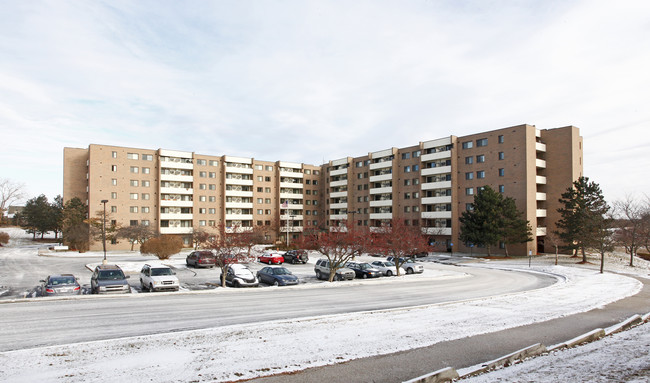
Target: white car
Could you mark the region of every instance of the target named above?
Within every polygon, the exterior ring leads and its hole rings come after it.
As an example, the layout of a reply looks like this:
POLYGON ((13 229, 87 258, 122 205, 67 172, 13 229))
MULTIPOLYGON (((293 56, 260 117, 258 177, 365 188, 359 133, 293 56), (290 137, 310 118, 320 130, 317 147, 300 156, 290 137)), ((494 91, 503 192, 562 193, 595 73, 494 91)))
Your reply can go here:
POLYGON ((168 266, 152 266, 145 263, 140 273, 140 283, 143 291, 163 291, 165 290, 178 291, 180 285, 179 281, 174 272, 168 266))
MULTIPOLYGON (((370 264, 374 267, 380 270, 384 276, 391 276, 395 274, 396 272, 396 265, 391 261, 374 261, 370 264)), ((406 274, 406 270, 402 267, 400 267, 400 275, 402 275, 406 274)))
MULTIPOLYGON (((256 287, 260 284, 257 278, 249 268, 243 265, 239 264, 232 264, 227 268, 226 279, 226 285, 234 287, 256 287)), ((222 278, 220 275, 220 281, 222 278)))

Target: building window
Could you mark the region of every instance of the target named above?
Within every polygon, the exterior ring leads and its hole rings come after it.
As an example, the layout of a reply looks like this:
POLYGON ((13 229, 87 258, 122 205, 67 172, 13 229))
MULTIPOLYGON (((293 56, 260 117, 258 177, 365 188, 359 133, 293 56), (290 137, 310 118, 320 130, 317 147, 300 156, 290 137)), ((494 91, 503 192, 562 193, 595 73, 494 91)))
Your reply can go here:
POLYGON ((468 156, 466 157, 465 158, 465 164, 473 164, 473 156, 468 156))
POLYGON ((117 172, 117 165, 111 165, 111 171, 113 172, 117 172))
POLYGON ((482 179, 485 178, 485 171, 477 171, 477 177, 478 179, 482 179))
POLYGON ((117 153, 116 151, 112 151, 112 158, 117 158, 117 153))
POLYGON ((271 177, 267 176, 265 176, 264 179, 265 182, 269 182, 271 181, 271 177))
POLYGON ((402 157, 400 158, 404 159, 408 159, 410 158, 410 154, 412 153, 408 153, 409 152, 405 153, 402 153, 402 157))
POLYGON ((206 196, 202 196, 204 195, 200 196, 199 197, 199 201, 201 202, 205 202, 206 200, 206 196))
POLYGON ((130 208, 130 212, 133 213, 138 213, 138 207, 136 206, 131 206, 130 208))
POLYGON ((150 181, 146 180, 142 180, 144 181, 141 181, 141 186, 144 187, 149 187, 150 185, 150 181))
POLYGON ((197 159, 196 163, 198 164, 196 165, 200 165, 205 166, 207 163, 208 162, 204 159, 197 159))
POLYGON ((413 198, 419 198, 419 192, 413 192, 413 198))
POLYGON ((486 138, 482 139, 480 139, 476 140, 477 146, 478 147, 483 147, 487 146, 488 142, 488 139, 486 138))
POLYGON ((136 160, 140 159, 139 158, 139 155, 136 153, 127 153, 127 159, 136 160))
POLYGON ((111 212, 113 213, 117 213, 117 206, 111 206, 111 212))
POLYGON ((411 180, 409 179, 405 179, 404 182, 404 186, 408 186, 411 185, 411 180))
POLYGON ((139 168, 135 166, 131 166, 130 168, 130 172, 133 173, 139 173, 139 168))
POLYGON ((307 195, 311 195, 311 190, 305 190, 305 194, 307 195))
POLYGON ((271 199, 270 198, 266 198, 265 201, 266 204, 271 204, 271 199))
POLYGON ((144 226, 148 226, 150 225, 150 221, 148 220, 141 220, 141 225, 144 226))
POLYGON ((199 222, 199 226, 206 226, 206 221, 204 220, 200 220, 199 222))
POLYGON ((209 208, 208 210, 208 214, 216 214, 216 209, 214 208, 209 208))
POLYGON ((111 182, 113 186, 117 186, 117 179, 112 179, 111 182))
POLYGON ((467 141, 462 143, 462 148, 465 149, 469 149, 473 148, 473 142, 471 141, 467 141))
POLYGON ((202 190, 206 190, 207 186, 206 184, 199 184, 199 189, 202 190))
POLYGON ((404 193, 404 199, 407 200, 405 199, 409 199, 411 198, 411 194, 407 192, 408 193, 404 193))
POLYGON ((498 138, 498 143, 504 143, 504 137, 503 135, 499 135, 498 138))
POLYGON ((142 206, 144 207, 141 207, 141 212, 144 213, 148 213, 150 212, 150 208, 146 206, 142 206))
POLYGON ((204 214, 206 213, 206 209, 204 208, 199 208, 199 214, 204 214))
POLYGON ((473 172, 466 172, 465 175, 465 179, 467 180, 471 180, 475 177, 474 176, 473 172))
POLYGON ((199 173, 199 177, 203 178, 207 177, 207 172, 203 171, 200 171, 199 173))
POLYGON ((504 160, 505 157, 504 152, 499 152, 498 155, 498 159, 500 160, 504 160))
POLYGON ((143 167, 142 169, 142 173, 145 174, 149 174, 150 172, 150 168, 146 167, 143 167))
POLYGON ((257 198, 257 202, 258 204, 262 204, 263 202, 263 198, 257 198))
POLYGON ((216 178, 216 172, 209 172, 209 178, 216 178))
POLYGON ((216 185, 214 184, 209 184, 209 190, 216 190, 216 185))
POLYGON ((153 155, 149 154, 143 154, 142 157, 142 159, 148 161, 152 161, 153 159, 153 155))
POLYGON ((138 221, 136 220, 130 220, 130 226, 136 226, 138 225, 138 221))
POLYGON ((270 209, 266 209, 265 211, 265 215, 270 215, 271 214, 271 210, 270 209))
POLYGON ((305 174, 309 175, 311 174, 311 170, 307 169, 305 169, 304 172, 305 174))
POLYGON ((413 206, 412 209, 413 212, 418 212, 420 211, 420 207, 418 206, 413 206))
POLYGON ((265 170, 268 171, 273 171, 273 166, 271 166, 267 165, 266 167, 265 165, 265 170))
POLYGON ((111 199, 117 199, 117 192, 111 192, 111 199))
POLYGON ((271 189, 270 187, 266 187, 265 189, 265 193, 271 193, 271 189))
POLYGON ((363 166, 363 161, 357 161, 355 165, 356 165, 357 169, 358 168, 363 166))
POLYGON ((416 172, 414 171, 419 171, 419 165, 415 164, 417 165, 413 165, 413 171, 416 172))
POLYGON ((259 193, 263 192, 263 187, 257 187, 257 192, 261 192, 259 193))
POLYGON ((214 167, 218 166, 218 161, 214 160, 210 160, 209 163, 210 166, 214 166, 214 167))
POLYGON ((138 200, 139 195, 137 194, 139 193, 130 193, 130 199, 133 200, 138 200))
POLYGON ((263 209, 258 209, 257 212, 258 215, 262 215, 263 213, 263 209))
POLYGON ((472 211, 473 209, 473 204, 471 203, 466 203, 466 211, 472 211))
POLYGON ((413 185, 419 185, 420 183, 420 182, 419 178, 414 178, 413 181, 413 185))
POLYGON ((130 186, 135 187, 139 186, 139 181, 137 180, 130 180, 130 186))
POLYGON ((477 155, 476 157, 477 163, 484 163, 485 161, 485 156, 483 155, 477 155))
POLYGON ((318 181, 317 180, 313 180, 313 185, 317 185, 318 183, 318 181))
POLYGON ((257 164, 255 166, 255 170, 263 170, 263 165, 257 164))
POLYGON ((317 189, 316 191, 315 189, 313 192, 313 195, 317 195, 318 193, 317 189))
POLYGON ((208 200, 210 201, 208 202, 216 202, 216 197, 214 196, 209 196, 208 200))
POLYGON ((404 208, 404 212, 407 213, 411 212, 410 211, 410 206, 405 206, 404 208))
POLYGON ((318 205, 318 201, 316 200, 312 200, 312 204, 315 206, 318 205))
POLYGON ((500 168, 498 171, 499 176, 502 177, 505 175, 505 171, 504 168, 500 168))
POLYGON ((499 184, 498 189, 500 193, 504 193, 505 192, 505 188, 504 185, 500 185, 499 184))
POLYGON ((413 158, 417 158, 421 156, 421 151, 419 150, 417 150, 412 152, 412 156, 413 158))
POLYGON ((405 166, 404 168, 404 172, 407 173, 411 171, 411 167, 409 166, 405 166))
POLYGON ((466 188, 465 190, 465 194, 468 195, 473 195, 474 193, 474 189, 472 188, 466 188))
POLYGON ((143 200, 149 200, 150 198, 150 194, 148 193, 142 193, 141 196, 143 200))

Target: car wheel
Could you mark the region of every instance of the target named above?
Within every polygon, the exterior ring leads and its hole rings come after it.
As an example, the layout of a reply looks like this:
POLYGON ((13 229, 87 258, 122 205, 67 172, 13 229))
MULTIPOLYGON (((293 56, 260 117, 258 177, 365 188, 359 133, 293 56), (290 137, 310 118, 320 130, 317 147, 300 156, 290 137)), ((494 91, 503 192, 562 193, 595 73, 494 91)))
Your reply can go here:
POLYGON ((140 281, 141 283, 141 289, 142 291, 146 291, 147 289, 147 287, 142 283, 144 282, 140 281))
POLYGON ((277 286, 275 287, 279 286, 279 281, 277 280, 275 280, 273 284, 273 286, 277 286))
POLYGON ((340 275, 336 275, 335 278, 336 281, 342 281, 343 279, 344 278, 340 275))
POLYGON ((413 274, 413 269, 411 268, 407 268, 406 272, 408 273, 406 274, 413 274))
POLYGON ((364 273, 362 277, 363 279, 367 279, 368 275, 364 273))
POLYGON ((322 276, 320 271, 318 269, 316 272, 316 276, 318 280, 322 279, 322 276))
POLYGON ((152 284, 149 285, 149 290, 150 292, 154 292, 154 288, 152 284))
POLYGON ((233 287, 238 288, 240 287, 240 285, 239 281, 235 280, 233 283, 233 287))
POLYGON ((393 274, 391 270, 388 270, 386 274, 388 276, 392 276, 393 274))

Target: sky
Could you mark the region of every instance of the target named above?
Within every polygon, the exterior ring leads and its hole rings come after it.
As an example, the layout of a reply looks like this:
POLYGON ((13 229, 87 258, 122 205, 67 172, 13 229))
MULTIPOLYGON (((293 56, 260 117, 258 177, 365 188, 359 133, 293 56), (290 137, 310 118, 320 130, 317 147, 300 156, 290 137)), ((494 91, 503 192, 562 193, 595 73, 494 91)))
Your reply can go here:
POLYGON ((24 184, 27 199, 43 193, 50 198, 62 193, 63 147, 87 148, 89 144, 189 151, 212 155, 228 155, 313 164, 455 135, 460 136, 527 123, 542 129, 576 125, 584 139, 584 174, 599 184, 609 202, 629 196, 641 199, 650 187, 648 152, 650 139, 650 2, 639 0, 507 1, 467 0, 353 1, 146 1, 0 0, 0 126, 2 139, 0 178, 24 184))

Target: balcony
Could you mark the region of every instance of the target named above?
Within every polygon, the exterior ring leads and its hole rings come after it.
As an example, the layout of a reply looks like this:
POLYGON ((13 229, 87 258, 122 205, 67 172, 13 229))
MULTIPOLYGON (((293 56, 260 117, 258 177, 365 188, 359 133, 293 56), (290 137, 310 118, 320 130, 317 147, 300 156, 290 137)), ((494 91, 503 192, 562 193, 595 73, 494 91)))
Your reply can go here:
POLYGON ((536 200, 539 201, 546 201, 547 197, 546 193, 537 192, 536 195, 536 200))
POLYGON ((451 151, 441 151, 443 152, 439 152, 426 154, 421 155, 421 162, 425 162, 442 159, 447 159, 451 158, 451 151))
POLYGON ((280 193, 280 200, 283 201, 289 199, 303 199, 303 194, 301 190, 300 193, 280 193))
POLYGON ((433 182, 425 183, 421 184, 421 190, 445 189, 448 189, 452 187, 452 185, 451 181, 441 181, 437 182, 433 182))
POLYGON ((547 182, 547 178, 544 176, 536 176, 536 184, 546 184, 547 182))
POLYGON ((424 219, 436 219, 440 218, 444 219, 448 219, 452 218, 452 212, 450 211, 433 211, 429 212, 422 212, 420 216, 424 219))
POLYGON ((292 178, 301 179, 304 177, 303 173, 299 172, 293 172, 281 170, 279 173, 280 175, 280 177, 285 177, 292 178))
POLYGON ((535 145, 536 151, 545 152, 546 152, 546 144, 541 143, 537 141, 535 145))
POLYGON ((344 168, 344 169, 331 170, 330 172, 330 176, 334 176, 343 175, 348 173, 348 168, 344 168))
POLYGON ((193 205, 193 201, 170 200, 161 200, 160 202, 160 206, 163 207, 192 207, 193 205))
POLYGON ((331 203, 329 207, 331 209, 347 209, 348 205, 347 201, 346 203, 331 203))
POLYGON ((378 200, 370 201, 369 204, 370 207, 381 207, 392 206, 393 202, 392 198, 388 200, 378 200))
POLYGON ((253 174, 253 169, 251 168, 243 167, 239 167, 226 165, 225 168, 226 173, 241 174, 253 174))
POLYGON ((228 179, 228 177, 225 181, 226 186, 227 185, 234 185, 249 186, 253 186, 253 180, 241 179, 232 178, 228 179))
POLYGON ((387 168, 391 168, 393 166, 393 162, 391 159, 390 161, 386 161, 375 163, 373 163, 369 164, 369 169, 372 170, 387 168))
POLYGON ((450 196, 440 196, 438 197, 425 197, 421 199, 421 203, 425 205, 436 204, 447 203, 451 203, 452 201, 452 197, 450 196))
POLYGON ((226 214, 225 217, 226 220, 239 220, 243 221, 250 220, 248 221, 253 220, 253 214, 226 214))
POLYGON ((162 174, 161 172, 160 177, 161 181, 170 181, 189 182, 193 182, 194 178, 190 175, 182 175, 166 174, 162 174))
POLYGON ((302 183, 280 182, 280 188, 299 189, 303 189, 303 185, 302 183))
POLYGON ((536 236, 546 236, 547 234, 547 228, 545 227, 537 227, 536 230, 536 236))
POLYGON ((225 202, 225 207, 228 208, 233 208, 252 209, 253 207, 253 203, 251 202, 225 202))
POLYGON ((392 180, 393 176, 392 172, 388 174, 378 175, 370 176, 369 179, 370 182, 375 182, 388 181, 392 180))
POLYGON ((373 195, 376 194, 383 194, 392 193, 393 189, 392 186, 390 187, 373 188, 369 189, 369 194, 373 195))
POLYGON ((160 168, 163 169, 193 169, 193 163, 188 163, 180 162, 180 158, 178 162, 174 161, 164 160, 161 159, 160 164, 160 168))
POLYGON ((193 214, 191 213, 161 213, 160 215, 160 219, 163 220, 192 220, 193 218, 193 214))
POLYGON ((440 167, 425 168, 421 170, 421 175, 424 176, 442 174, 451 173, 451 166, 438 166, 440 167))
POLYGON ((161 187, 160 189, 160 193, 163 194, 185 194, 190 195, 194 193, 193 189, 191 188, 179 188, 165 187, 161 187))
POLYGON ((287 233, 287 231, 293 233, 297 232, 301 232, 303 231, 303 227, 301 226, 291 226, 287 228, 286 226, 282 227, 281 226, 280 231, 283 233, 287 233))
POLYGON ((246 191, 230 190, 226 190, 225 192, 225 196, 242 197, 253 197, 253 192, 251 191, 246 191))
POLYGON ((391 219, 393 218, 393 214, 391 213, 371 213, 369 216, 370 219, 380 219, 378 220, 387 219, 391 219))
POLYGON ((194 231, 192 227, 162 227, 159 229, 161 234, 190 234, 194 231))
POLYGON ((331 192, 330 194, 330 198, 336 198, 347 197, 348 193, 347 191, 344 191, 340 192, 331 192))
POLYGON ((337 181, 331 181, 329 185, 331 187, 337 187, 344 186, 348 184, 348 180, 341 180, 337 181))
POLYGON ((536 167, 539 168, 546 168, 546 161, 542 159, 536 159, 536 167))
POLYGON ((330 215, 329 218, 331 220, 347 220, 347 214, 338 214, 334 215, 330 215))
POLYGON ((423 234, 432 235, 441 235, 450 236, 452 233, 452 228, 446 227, 423 227, 422 230, 423 234))
POLYGON ((545 209, 536 209, 536 217, 539 218, 546 217, 547 215, 547 210, 545 209))
POLYGON ((303 215, 288 215, 284 214, 286 215, 281 215, 280 218, 281 222, 286 226, 286 224, 287 220, 292 221, 302 221, 303 219, 303 215))

